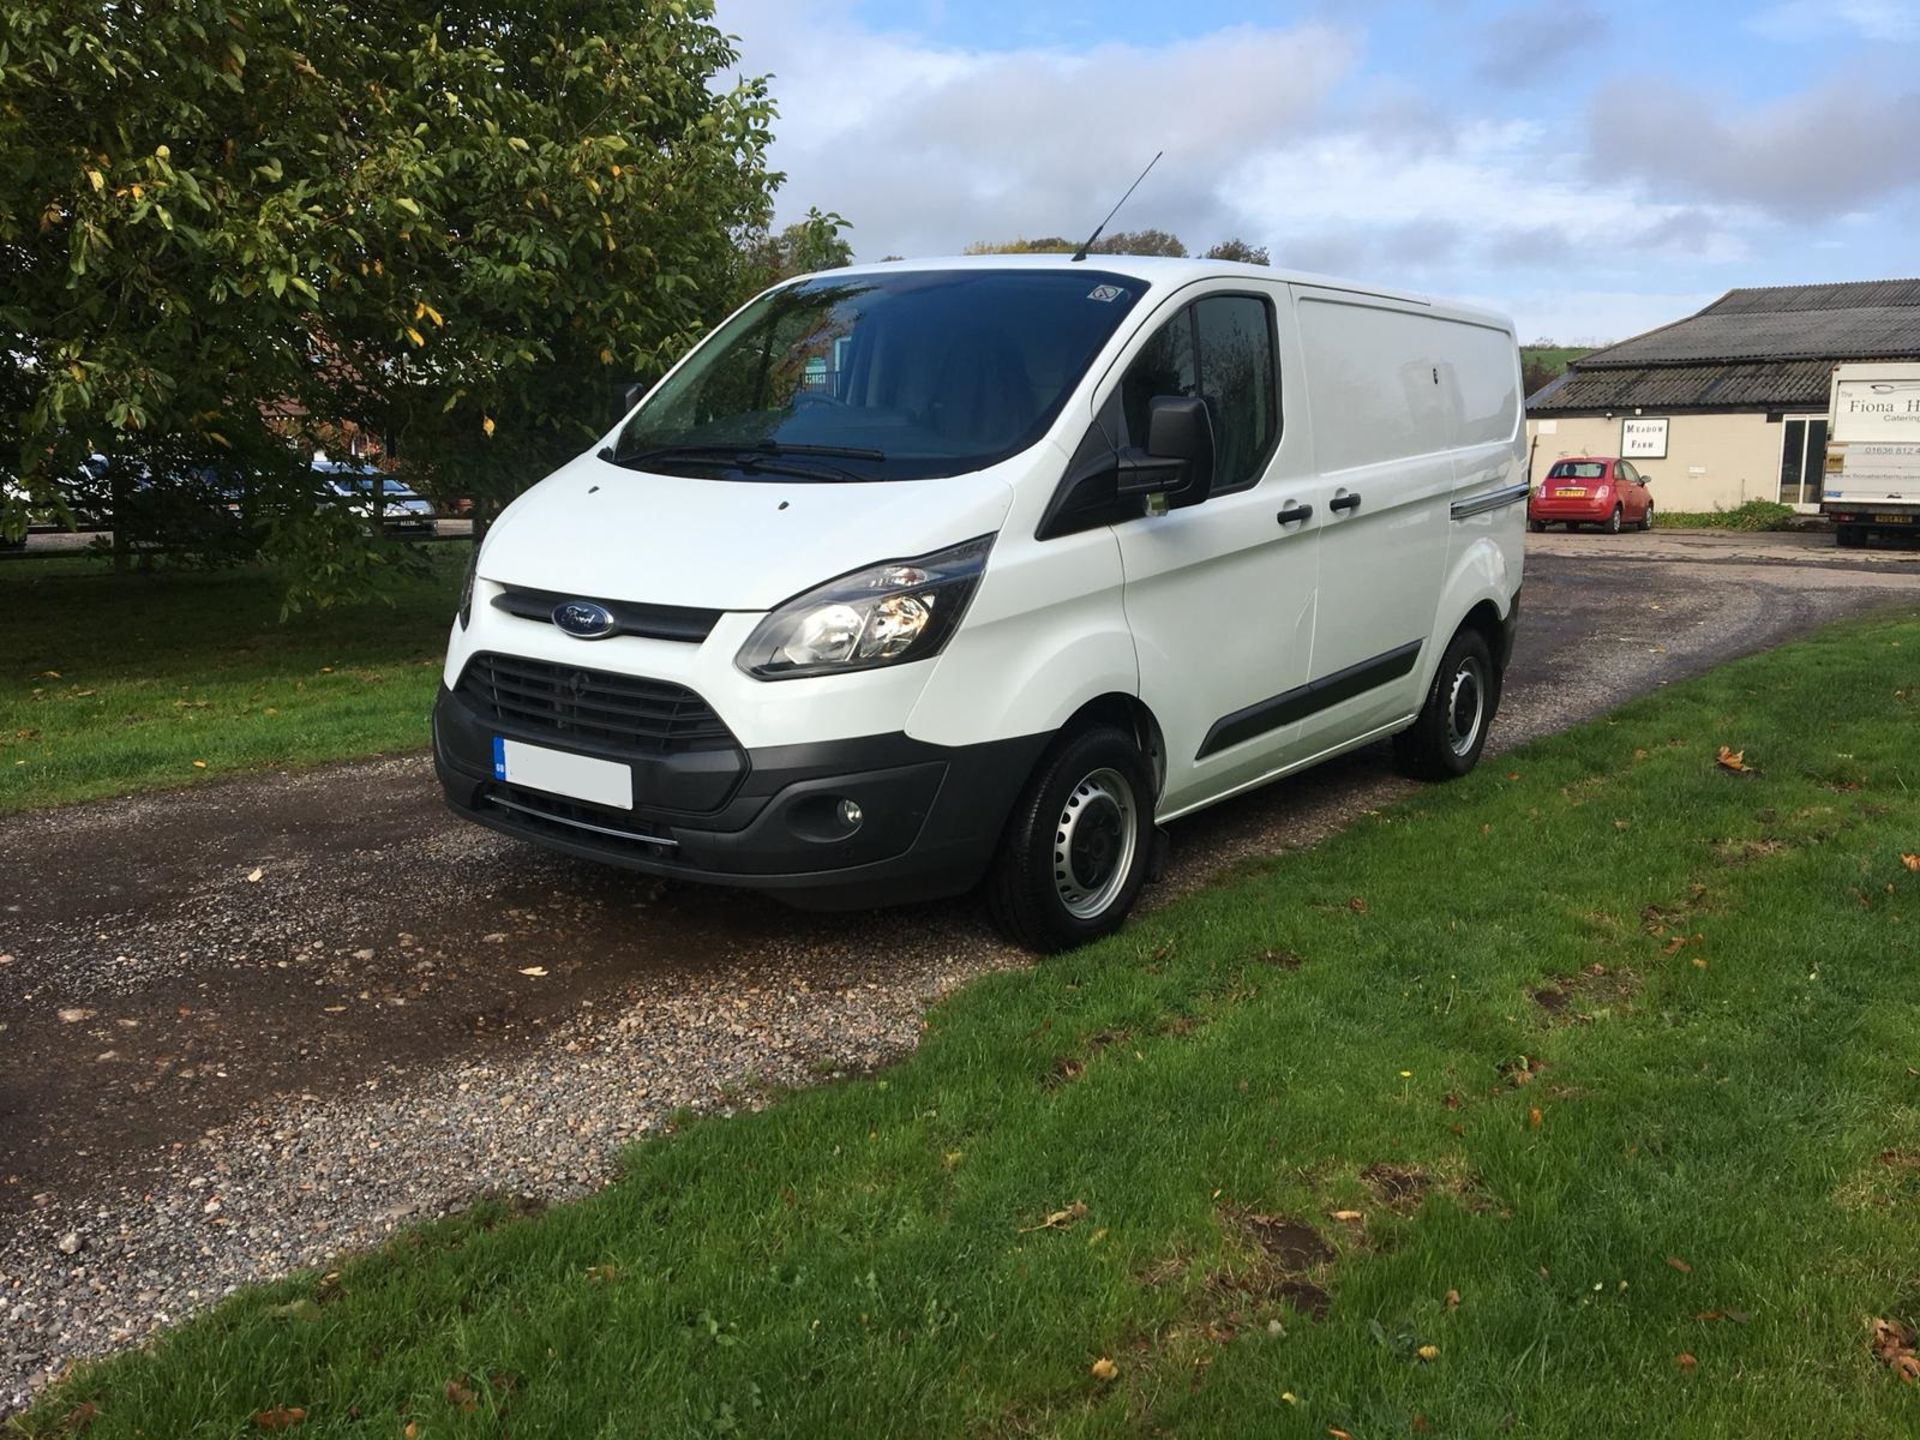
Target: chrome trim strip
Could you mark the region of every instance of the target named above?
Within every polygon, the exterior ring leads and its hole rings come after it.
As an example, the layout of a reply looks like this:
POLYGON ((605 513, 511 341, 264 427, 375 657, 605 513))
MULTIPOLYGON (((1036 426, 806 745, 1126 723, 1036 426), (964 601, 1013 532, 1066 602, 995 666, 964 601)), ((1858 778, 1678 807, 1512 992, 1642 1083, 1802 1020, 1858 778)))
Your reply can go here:
POLYGON ((1512 504, 1524 499, 1531 488, 1530 482, 1517 482, 1490 492, 1485 492, 1451 502, 1451 519, 1461 520, 1512 504))
POLYGON ((541 810, 490 794, 484 797, 486 803, 516 811, 549 823, 559 824, 597 833, 632 842, 669 849, 677 848, 678 842, 670 838, 653 836, 553 815, 541 810))

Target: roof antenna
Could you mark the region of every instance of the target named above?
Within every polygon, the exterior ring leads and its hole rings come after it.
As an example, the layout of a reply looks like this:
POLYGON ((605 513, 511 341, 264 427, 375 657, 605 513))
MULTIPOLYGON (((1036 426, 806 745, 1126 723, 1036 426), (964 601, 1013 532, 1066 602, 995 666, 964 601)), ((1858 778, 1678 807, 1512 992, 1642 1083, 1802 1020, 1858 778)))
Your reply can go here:
POLYGON ((1070 258, 1073 263, 1086 260, 1091 246, 1096 242, 1107 225, 1162 156, 1162 151, 1156 153, 1153 158, 1095 230, 1070 258))

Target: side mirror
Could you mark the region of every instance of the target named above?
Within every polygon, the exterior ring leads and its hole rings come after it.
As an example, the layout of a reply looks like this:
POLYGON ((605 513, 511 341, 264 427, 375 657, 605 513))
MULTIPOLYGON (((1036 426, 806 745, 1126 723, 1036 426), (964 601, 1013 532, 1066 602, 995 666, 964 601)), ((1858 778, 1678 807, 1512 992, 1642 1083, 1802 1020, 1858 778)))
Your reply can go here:
POLYGON ((1643 473, 1639 475, 1639 483, 1646 485, 1653 483, 1653 477, 1643 473))
POLYGON ((1152 496, 1178 494, 1189 503, 1198 503, 1210 494, 1214 465, 1214 444, 1210 418, 1203 400, 1196 397, 1160 396, 1150 400, 1147 442, 1143 452, 1137 449, 1121 454, 1115 492, 1123 496, 1152 496))
POLYGON ((622 414, 630 412, 644 396, 650 387, 642 382, 630 382, 621 389, 622 414))

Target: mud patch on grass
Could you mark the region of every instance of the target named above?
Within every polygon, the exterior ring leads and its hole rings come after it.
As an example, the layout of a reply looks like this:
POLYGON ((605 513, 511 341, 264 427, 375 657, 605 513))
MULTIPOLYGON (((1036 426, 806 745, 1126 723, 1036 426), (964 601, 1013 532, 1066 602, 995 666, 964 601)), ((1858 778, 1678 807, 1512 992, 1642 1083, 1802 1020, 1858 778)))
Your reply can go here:
POLYGON ((1206 1276, 1204 1292, 1216 1308, 1204 1324, 1206 1334, 1230 1336, 1278 1306, 1285 1306, 1297 1314, 1317 1320, 1326 1318, 1333 1300, 1326 1282, 1339 1253, 1316 1227, 1294 1217, 1235 1210, 1225 1215, 1222 1223, 1230 1238, 1239 1240, 1245 1259, 1222 1267, 1206 1276))
POLYGON ((1431 1177, 1421 1168, 1378 1163, 1361 1170, 1360 1176, 1379 1201, 1398 1214, 1408 1215, 1418 1210, 1433 1184, 1431 1177))
POLYGON ((1629 1004, 1641 983, 1636 973, 1627 967, 1595 963, 1573 974, 1561 976, 1527 993, 1530 1001, 1553 1025, 1585 1025, 1629 1004))
POLYGON ((1270 1261, 1289 1271, 1304 1271, 1336 1259, 1336 1251, 1313 1227, 1290 1217, 1248 1213, 1242 1213, 1235 1217, 1241 1231, 1255 1242, 1270 1261))
POLYGON ((1078 1053, 1058 1056, 1042 1078, 1043 1087, 1050 1090, 1059 1088, 1081 1078, 1091 1061, 1109 1047, 1123 1043, 1130 1038, 1128 1032, 1123 1030, 1100 1031, 1087 1038, 1078 1053))

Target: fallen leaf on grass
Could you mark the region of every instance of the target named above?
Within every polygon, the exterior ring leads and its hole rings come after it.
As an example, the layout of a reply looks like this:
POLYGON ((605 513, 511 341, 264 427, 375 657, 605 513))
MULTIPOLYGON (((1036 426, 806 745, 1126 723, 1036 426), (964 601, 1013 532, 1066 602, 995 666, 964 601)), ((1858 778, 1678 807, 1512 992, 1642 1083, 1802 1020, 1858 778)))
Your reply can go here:
POLYGON ((252 1418, 255 1425, 260 1429, 274 1431, 292 1428, 301 1424, 305 1418, 307 1413, 303 1407, 278 1407, 277 1408, 255 1412, 252 1418))
POLYGON ((1430 1363, 1438 1359, 1440 1352, 1438 1346, 1430 1343, 1420 1346, 1415 1352, 1418 1358, 1424 1362, 1430 1363))
POLYGON ((474 1392, 456 1380, 449 1379, 444 1385, 443 1392, 448 1402, 456 1408, 464 1412, 473 1412, 476 1408, 476 1397, 474 1392))
POLYGON ((1735 773, 1751 773, 1754 768, 1744 763, 1744 750, 1736 751, 1725 745, 1720 745, 1716 755, 1716 764, 1720 767, 1735 773))
POLYGON ((1667 1256, 1666 1261, 1667 1265, 1679 1272, 1685 1274, 1693 1273, 1691 1265, 1682 1258, 1675 1256, 1667 1256))
POLYGON ((1904 868, 1911 872, 1920 873, 1920 854, 1902 853, 1900 857, 1904 868))
POLYGON ((1698 1364, 1697 1358, 1690 1352, 1683 1352, 1675 1357, 1675 1364, 1683 1370, 1690 1372, 1694 1370, 1698 1364))
POLYGON ((1034 1226, 1021 1228, 1017 1233, 1023 1234, 1046 1230, 1067 1228, 1075 1221, 1087 1215, 1087 1207, 1083 1202, 1075 1201, 1066 1208, 1051 1213, 1040 1223, 1034 1226))
POLYGON ((1338 1427, 1328 1426, 1327 1435, 1334 1440, 1353 1440, 1352 1434, 1338 1427))
POLYGON ((1874 1318, 1869 1321, 1872 1349, 1876 1358, 1890 1367, 1903 1383, 1911 1383, 1920 1376, 1920 1356, 1916 1355, 1914 1347, 1916 1338, 1914 1328, 1881 1318, 1874 1318))
POLYGON ((523 975, 537 978, 546 976, 548 972, 545 967, 539 966, 523 967, 517 972, 523 975))
POLYGON ((1364 1212, 1350 1209, 1342 1209, 1329 1212, 1331 1219, 1344 1223, 1354 1223, 1361 1222, 1364 1218, 1364 1212))
POLYGON ((193 768, 205 770, 207 767, 207 762, 203 759, 196 759, 191 762, 193 768))
POLYGON ((76 1435, 85 1431, 99 1415, 99 1407, 92 1402, 83 1402, 71 1411, 62 1423, 62 1429, 65 1434, 76 1435))
POLYGON ((1103 1356, 1095 1361, 1090 1368, 1090 1372, 1094 1378, 1104 1382, 1113 1380, 1117 1374, 1117 1365, 1109 1358, 1103 1356))
POLYGON ((1461 1302, 1460 1292, 1456 1289, 1450 1289, 1446 1292, 1445 1303, 1447 1310, 1453 1310, 1458 1308, 1461 1302))
POLYGON ((1714 1309, 1695 1313, 1694 1320, 1703 1322, 1730 1321, 1739 1324, 1746 1324, 1750 1322, 1751 1316, 1746 1312, 1735 1310, 1724 1310, 1714 1309))
POLYGON ((1369 907, 1367 903, 1362 897, 1354 896, 1348 902, 1348 908, 1355 913, 1366 913, 1369 907))
POLYGON ((1530 1128, 1536 1130, 1541 1128, 1543 1124, 1543 1112, 1537 1106, 1528 1111, 1528 1123, 1530 1128))

